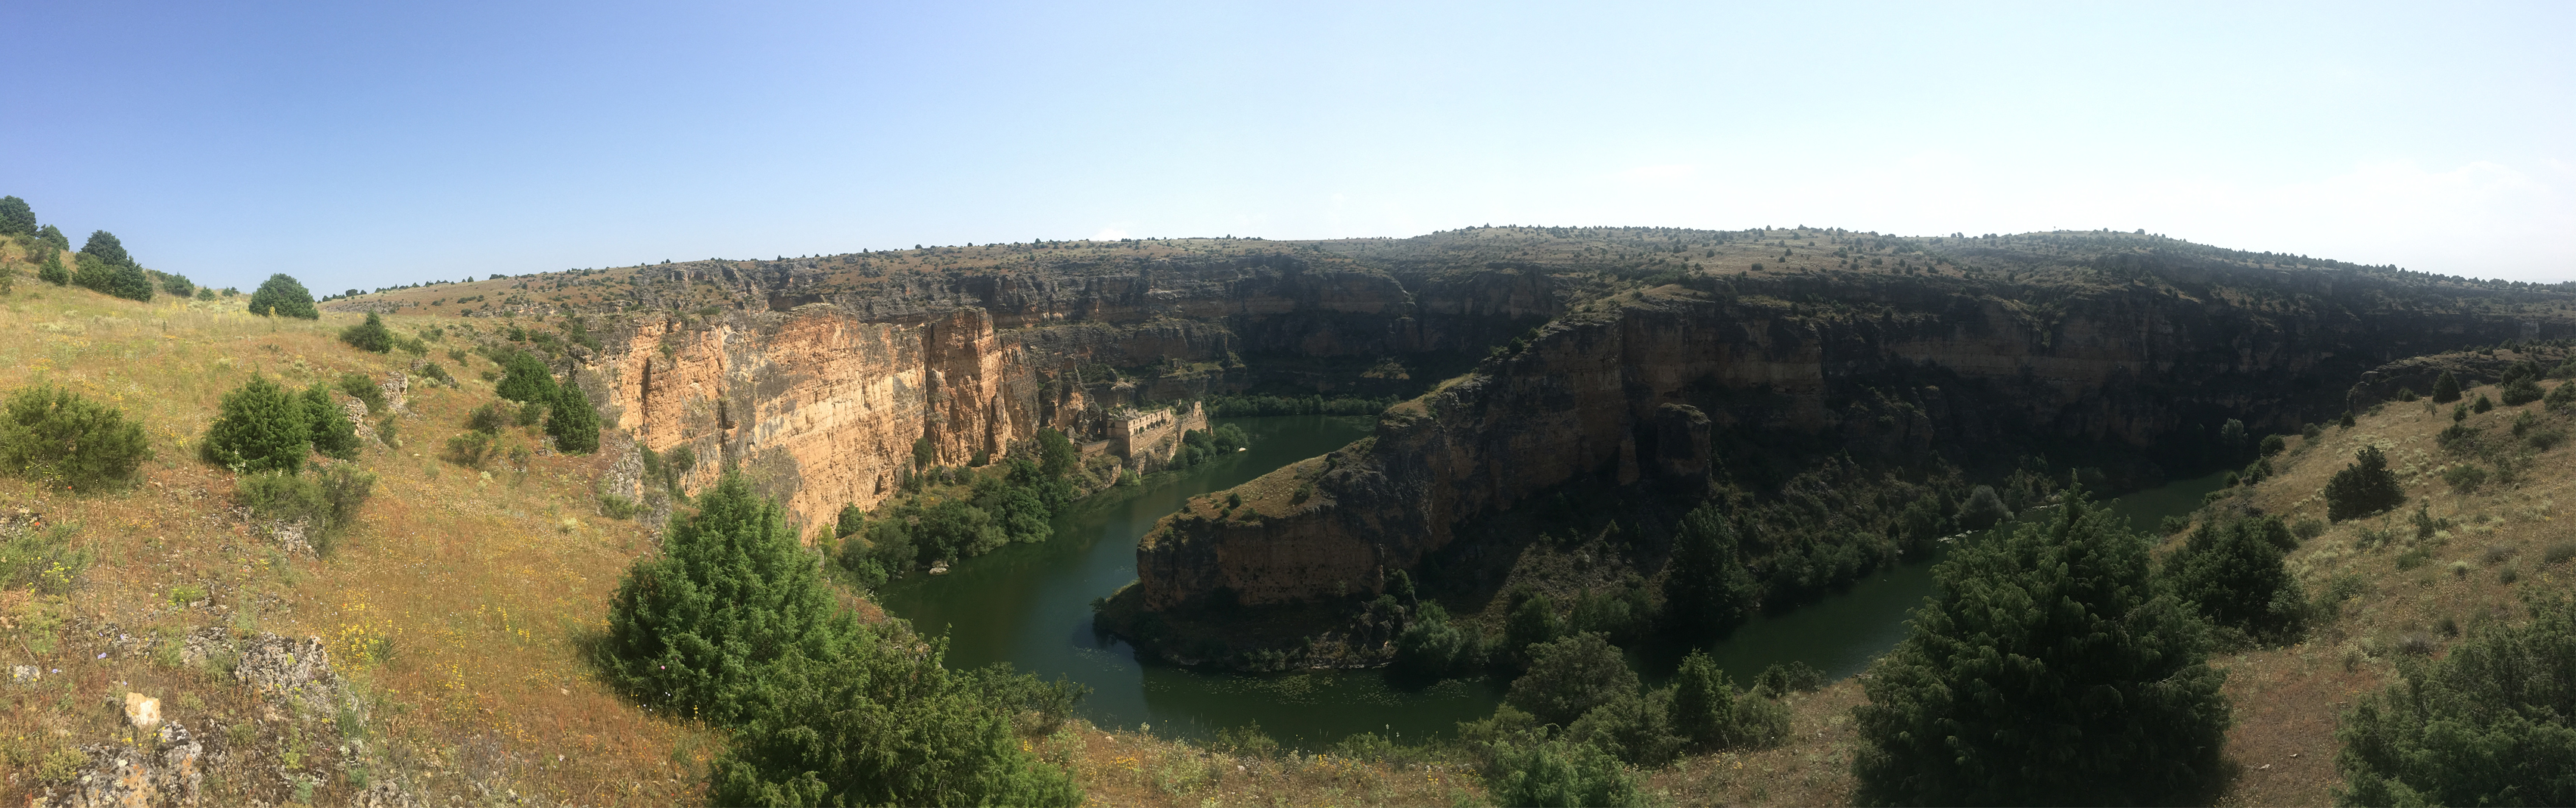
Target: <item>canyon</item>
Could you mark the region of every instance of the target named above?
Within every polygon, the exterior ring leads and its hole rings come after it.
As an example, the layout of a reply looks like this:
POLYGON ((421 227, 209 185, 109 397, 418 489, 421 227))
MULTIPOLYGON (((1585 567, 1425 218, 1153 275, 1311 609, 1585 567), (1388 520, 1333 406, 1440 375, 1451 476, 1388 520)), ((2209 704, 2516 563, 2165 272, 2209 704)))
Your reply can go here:
MULTIPOLYGON (((1078 443, 1108 438, 1111 412, 1236 393, 1395 396, 1367 440, 1245 485, 1243 512, 1175 514, 1138 551, 1138 582, 1117 597, 1139 611, 1292 604, 1374 596, 1388 577, 1461 540, 1456 528, 1579 480, 1690 486, 1789 454, 1887 467, 1957 466, 1988 475, 2014 456, 2080 448, 2118 455, 2105 477, 2115 486, 2153 484, 2166 469, 2206 465, 2218 423, 2239 418, 2257 433, 2290 431, 2375 400, 2344 388, 2388 361, 2442 350, 2576 335, 2568 288, 2470 280, 2106 231, 1909 238, 1831 229, 1694 231, 1653 228, 1473 228, 1417 238, 1287 242, 1235 239, 988 245, 758 262, 694 262, 411 289, 333 306, 413 312, 454 297, 482 302, 466 319, 584 317, 602 345, 555 357, 640 451, 687 450, 700 460, 684 487, 706 486, 722 468, 740 468, 811 530, 845 505, 874 506, 916 465, 958 465, 1017 451, 1040 429, 1062 430, 1078 443)), ((610 494, 646 495, 630 477, 612 477, 610 494)))

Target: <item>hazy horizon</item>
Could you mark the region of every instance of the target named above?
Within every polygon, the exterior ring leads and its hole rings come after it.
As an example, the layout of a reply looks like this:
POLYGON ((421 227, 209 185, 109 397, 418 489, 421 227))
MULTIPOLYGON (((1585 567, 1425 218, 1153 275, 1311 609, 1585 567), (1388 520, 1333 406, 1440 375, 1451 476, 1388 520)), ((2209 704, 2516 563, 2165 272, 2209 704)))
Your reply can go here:
POLYGON ((22 43, 0 61, 20 82, 20 125, 0 129, 0 193, 20 196, 74 239, 109 229, 149 266, 244 289, 274 270, 296 275, 317 292, 581 267, 1096 237, 1398 238, 1484 224, 1730 228, 1804 225, 1915 234, 2142 229, 2196 242, 2457 275, 2551 282, 2576 279, 2576 162, 2569 96, 2576 8, 2565 5, 2014 7, 1384 6, 999 6, 854 9, 825 5, 379 8, 131 3, 21 9, 22 43))

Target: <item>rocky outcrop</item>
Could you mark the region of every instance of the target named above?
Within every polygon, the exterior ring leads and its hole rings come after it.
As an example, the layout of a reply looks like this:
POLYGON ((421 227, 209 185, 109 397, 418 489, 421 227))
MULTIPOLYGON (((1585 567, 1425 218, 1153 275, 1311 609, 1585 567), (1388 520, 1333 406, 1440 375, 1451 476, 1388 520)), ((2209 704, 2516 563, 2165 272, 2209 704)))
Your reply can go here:
MULTIPOLYGON (((631 321, 590 360, 568 367, 608 417, 642 448, 665 453, 685 448, 698 460, 683 487, 703 488, 729 465, 743 469, 805 526, 828 524, 845 503, 867 508, 894 494, 919 457, 947 466, 1005 454, 1046 427, 1082 440, 1106 436, 1110 409, 1244 389, 1258 380, 1241 359, 1243 353, 1292 352, 1307 356, 1375 356, 1468 347, 1460 343, 1542 317, 1555 306, 1544 277, 1528 276, 1508 283, 1444 282, 1437 316, 1417 317, 1416 298, 1395 276, 1342 263, 1280 256, 1250 256, 1203 263, 1145 262, 1014 275, 967 277, 939 289, 901 285, 902 294, 865 296, 814 293, 787 310, 739 311, 702 319, 675 315, 631 321), (1103 368, 1131 368, 1119 376, 1102 376, 1103 368)), ((614 480, 606 492, 641 501, 644 487, 632 473, 614 480)))
MULTIPOLYGON (((2184 462, 2205 453, 2213 424, 2239 416, 2260 430, 2285 431, 2341 410, 2341 380, 2432 342, 2483 343, 2528 333, 2524 320, 2466 312, 2372 310, 2380 290, 2364 287, 2253 307, 2171 285, 2100 286, 2035 304, 1948 280, 1850 285, 1831 296, 1748 281, 1662 287, 1556 320, 1519 351, 1490 358, 1467 377, 1384 413, 1364 450, 1345 451, 1323 472, 1282 469, 1270 477, 1311 473, 1313 496, 1292 511, 1254 521, 1170 517, 1141 545, 1134 596, 1150 611, 1210 600, 1265 605, 1375 593, 1387 570, 1408 569, 1455 540, 1459 522, 1505 509, 1583 475, 1614 475, 1619 482, 1699 475, 1726 458, 1710 456, 1710 434, 1801 435, 1856 455, 1901 458, 1951 446, 1985 454, 2039 441, 2107 444, 2184 462)), ((1247 487, 1279 490, 1286 482, 1267 477, 1247 487)))

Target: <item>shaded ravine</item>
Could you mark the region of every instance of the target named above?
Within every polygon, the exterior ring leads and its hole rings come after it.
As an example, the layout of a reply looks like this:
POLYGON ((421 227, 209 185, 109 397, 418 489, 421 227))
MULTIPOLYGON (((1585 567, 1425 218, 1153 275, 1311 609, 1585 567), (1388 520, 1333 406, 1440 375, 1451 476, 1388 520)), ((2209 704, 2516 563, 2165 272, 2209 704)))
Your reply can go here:
MULTIPOLYGON (((1127 644, 1093 631, 1090 604, 1135 579, 1136 542, 1160 520, 1193 495, 1225 490, 1282 466, 1330 451, 1368 434, 1372 419, 1302 416, 1226 419, 1254 437, 1251 449, 1119 494, 1106 494, 1058 518, 1050 542, 1014 546, 960 563, 946 576, 913 575, 885 586, 879 596, 886 609, 927 633, 949 637, 948 664, 960 668, 1002 663, 1052 679, 1060 675, 1093 688, 1082 712, 1101 726, 1150 725, 1157 734, 1207 738, 1215 729, 1255 722, 1284 742, 1312 749, 1364 730, 1413 737, 1451 733, 1459 721, 1483 717, 1500 701, 1500 682, 1455 680, 1422 690, 1398 689, 1376 671, 1324 671, 1276 674, 1229 673, 1140 664, 1127 644)), ((1774 662, 1803 661, 1838 679, 1856 672, 1902 637, 1907 612, 1932 591, 1929 563, 1887 569, 1786 614, 1756 618, 1711 652, 1740 682, 1774 662)), ((2220 479, 2215 474, 2121 497, 2112 506, 2144 529, 2166 514, 2187 514, 2220 479)))

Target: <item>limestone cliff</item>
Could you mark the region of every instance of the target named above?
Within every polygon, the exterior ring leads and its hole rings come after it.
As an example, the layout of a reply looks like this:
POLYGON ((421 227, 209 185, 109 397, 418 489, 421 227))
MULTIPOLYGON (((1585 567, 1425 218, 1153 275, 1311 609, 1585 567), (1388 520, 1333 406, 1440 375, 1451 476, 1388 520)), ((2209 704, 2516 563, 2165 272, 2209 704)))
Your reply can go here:
POLYGON ((1517 350, 1490 358, 1465 377, 1381 415, 1372 440, 1336 455, 1328 466, 1282 469, 1244 491, 1310 490, 1298 503, 1248 496, 1258 519, 1170 517, 1140 546, 1134 596, 1144 610, 1173 609, 1211 597, 1240 604, 1281 604, 1376 592, 1387 570, 1406 569, 1455 540, 1454 527, 1585 475, 1609 475, 1626 484, 1654 474, 1694 476, 1727 458, 1708 456, 1711 430, 1814 436, 1821 451, 1900 457, 1938 451, 1975 453, 2033 440, 2108 443, 2187 462, 2217 422, 2235 416, 2275 432, 2335 414, 2345 384, 2382 362, 2438 344, 2475 344, 2576 333, 2568 319, 2392 306, 2386 285, 2347 280, 2273 298, 2240 293, 2266 280, 2259 272, 2220 289, 2183 278, 2032 290, 1929 276, 1833 285, 1824 279, 1702 278, 1605 300, 1552 322, 1517 350))

